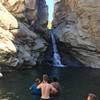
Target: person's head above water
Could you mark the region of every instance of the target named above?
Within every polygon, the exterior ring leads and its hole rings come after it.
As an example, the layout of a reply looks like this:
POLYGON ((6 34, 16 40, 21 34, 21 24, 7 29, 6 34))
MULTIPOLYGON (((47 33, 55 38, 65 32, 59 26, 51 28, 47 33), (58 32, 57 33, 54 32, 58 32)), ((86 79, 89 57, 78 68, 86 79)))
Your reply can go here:
POLYGON ((48 82, 49 79, 47 74, 43 74, 43 80, 44 82, 48 82))
POLYGON ((96 100, 96 95, 92 93, 89 93, 88 96, 87 100, 96 100))
POLYGON ((39 82, 41 82, 39 78, 37 78, 36 77, 35 82, 37 85, 41 83, 39 82))

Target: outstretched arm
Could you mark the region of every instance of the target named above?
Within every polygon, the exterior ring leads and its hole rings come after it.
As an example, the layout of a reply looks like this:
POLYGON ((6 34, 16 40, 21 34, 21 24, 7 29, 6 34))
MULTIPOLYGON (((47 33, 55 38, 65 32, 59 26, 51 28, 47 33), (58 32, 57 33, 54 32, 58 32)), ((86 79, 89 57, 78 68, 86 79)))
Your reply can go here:
POLYGON ((42 85, 43 84, 39 84, 37 87, 37 89, 40 89, 42 85))

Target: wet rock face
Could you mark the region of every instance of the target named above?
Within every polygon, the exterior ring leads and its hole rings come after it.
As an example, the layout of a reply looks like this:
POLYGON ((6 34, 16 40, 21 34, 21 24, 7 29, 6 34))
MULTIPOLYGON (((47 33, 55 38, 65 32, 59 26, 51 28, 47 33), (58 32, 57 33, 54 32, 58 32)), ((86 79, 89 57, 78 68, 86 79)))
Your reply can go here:
POLYGON ((55 30, 56 35, 59 39, 61 41, 65 43, 69 43, 76 48, 72 48, 72 52, 75 57, 80 60, 80 61, 88 66, 90 66, 96 68, 100 68, 100 59, 99 55, 100 49, 100 0, 66 0, 61 0, 60 2, 56 2, 55 11, 54 26, 56 27, 55 30))
MULTIPOLYGON (((36 65, 37 60, 40 54, 45 51, 46 47, 47 44, 45 40, 40 36, 41 32, 37 33, 36 33, 32 30, 34 30, 33 26, 30 30, 30 25, 28 22, 28 20, 35 22, 36 20, 39 22, 38 20, 37 13, 38 12, 37 9, 38 6, 36 0, 0 0, 0 64, 9 66, 9 70, 11 67, 11 66, 16 68, 20 68, 22 64, 32 65, 32 66, 36 65)), ((42 23, 41 21, 41 24, 45 24, 47 16, 43 15, 45 21, 42 23)), ((1 70, 2 70, 1 66, 0 69, 1 70)), ((34 24, 33 22, 32 24, 34 24)), ((42 13, 41 14, 42 16, 42 13)))

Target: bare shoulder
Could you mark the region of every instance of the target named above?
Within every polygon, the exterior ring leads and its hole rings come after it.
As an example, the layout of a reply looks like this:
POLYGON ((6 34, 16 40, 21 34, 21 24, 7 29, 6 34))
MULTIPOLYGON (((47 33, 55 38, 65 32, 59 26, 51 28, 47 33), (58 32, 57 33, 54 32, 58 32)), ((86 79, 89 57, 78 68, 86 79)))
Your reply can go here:
POLYGON ((50 84, 47 85, 49 86, 47 87, 52 88, 52 85, 50 84))
POLYGON ((41 88, 43 83, 40 83, 37 87, 37 88, 41 88))
POLYGON ((39 84, 42 86, 45 84, 42 82, 39 84))

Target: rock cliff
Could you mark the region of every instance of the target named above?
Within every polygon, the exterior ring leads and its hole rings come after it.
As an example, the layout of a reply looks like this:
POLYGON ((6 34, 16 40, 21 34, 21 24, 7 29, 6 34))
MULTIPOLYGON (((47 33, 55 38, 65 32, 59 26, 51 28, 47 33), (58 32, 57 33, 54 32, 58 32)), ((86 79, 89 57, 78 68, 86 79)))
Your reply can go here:
POLYGON ((55 0, 55 11, 53 25, 54 23, 55 31, 56 35, 60 41, 66 44, 70 44, 72 49, 71 51, 74 56, 83 63, 88 66, 90 66, 94 68, 100 68, 100 0, 55 0))
MULTIPOLYGON (((0 0, 0 65, 4 65, 9 66, 9 69, 13 67, 18 68, 20 68, 22 64, 32 65, 36 65, 37 60, 40 54, 44 51, 45 51, 47 43, 46 42, 41 36, 40 38, 41 31, 40 29, 39 33, 34 32, 35 27, 35 23, 36 24, 41 27, 47 23, 47 15, 48 17, 47 11, 47 7, 45 1, 46 0, 0 0), (43 8, 43 12, 41 8, 41 6, 43 8)), ((3 68, 0 67, 1 71, 3 68)))

